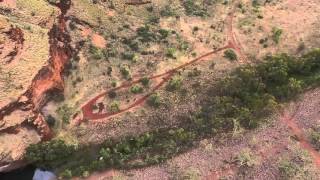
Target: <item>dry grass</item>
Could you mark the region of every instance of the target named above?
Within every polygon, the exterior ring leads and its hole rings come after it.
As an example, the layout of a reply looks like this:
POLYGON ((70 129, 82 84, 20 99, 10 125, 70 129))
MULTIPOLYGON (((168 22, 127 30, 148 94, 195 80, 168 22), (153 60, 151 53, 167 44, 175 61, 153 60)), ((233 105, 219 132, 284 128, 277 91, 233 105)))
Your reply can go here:
MULTIPOLYGON (((22 22, 12 22, 8 21, 9 25, 13 25, 19 27, 23 30, 24 36, 24 46, 22 50, 22 54, 9 64, 1 64, 1 79, 5 79, 6 81, 0 82, 0 86, 2 90, 0 93, 0 103, 6 102, 10 99, 16 98, 24 92, 29 86, 33 78, 38 72, 41 67, 44 66, 49 58, 49 48, 47 30, 34 25, 22 22)), ((0 16, 3 19, 7 19, 6 17, 0 16)))

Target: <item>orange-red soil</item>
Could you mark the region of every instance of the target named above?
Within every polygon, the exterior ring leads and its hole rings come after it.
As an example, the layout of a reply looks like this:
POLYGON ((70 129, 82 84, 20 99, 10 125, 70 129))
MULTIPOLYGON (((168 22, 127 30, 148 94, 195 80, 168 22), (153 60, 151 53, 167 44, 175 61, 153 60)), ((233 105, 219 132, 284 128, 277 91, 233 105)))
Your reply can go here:
POLYGON ((0 0, 0 4, 2 4, 2 3, 6 5, 10 8, 16 8, 16 0, 0 0))
MULTIPOLYGON (((120 114, 137 107, 141 105, 145 102, 147 98, 157 90, 172 77, 175 73, 184 68, 188 66, 199 62, 206 58, 226 49, 231 48, 235 50, 239 55, 241 60, 245 60, 244 56, 241 49, 240 44, 236 39, 232 27, 234 14, 232 10, 227 19, 228 27, 227 32, 228 40, 228 44, 225 46, 212 51, 179 66, 168 71, 164 73, 156 75, 152 75, 148 77, 151 80, 155 80, 159 78, 163 78, 162 79, 159 84, 155 86, 152 90, 152 92, 140 98, 133 103, 117 112, 113 113, 114 112, 101 113, 101 110, 97 113, 93 113, 93 107, 97 102, 98 99, 105 96, 110 92, 125 88, 128 88, 135 84, 140 83, 140 79, 134 80, 130 82, 123 82, 120 86, 105 91, 95 97, 82 106, 81 111, 82 109, 82 118, 77 117, 74 124, 78 124, 85 120, 96 120, 104 118, 109 118, 120 114)), ((86 31, 82 32, 87 35, 86 31)))

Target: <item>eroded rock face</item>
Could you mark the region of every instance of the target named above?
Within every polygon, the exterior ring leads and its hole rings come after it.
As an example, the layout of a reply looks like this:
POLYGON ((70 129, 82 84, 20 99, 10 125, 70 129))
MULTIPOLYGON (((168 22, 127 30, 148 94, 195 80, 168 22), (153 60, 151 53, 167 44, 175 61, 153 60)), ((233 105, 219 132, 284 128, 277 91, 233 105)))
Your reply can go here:
MULTIPOLYGON (((0 91, 0 171, 1 172, 9 171, 20 167, 26 164, 24 160, 25 149, 31 144, 37 143, 41 141, 50 140, 52 137, 52 132, 41 112, 42 107, 49 101, 50 95, 57 92, 62 93, 64 86, 63 77, 63 73, 73 53, 73 51, 70 45, 71 39, 66 30, 65 15, 70 6, 70 1, 64 1, 56 5, 61 11, 58 22, 52 26, 51 30, 47 31, 48 43, 50 47, 47 51, 48 55, 45 60, 47 63, 39 69, 34 69, 38 72, 31 77, 32 80, 24 92, 18 95, 8 103, 1 101, 3 95, 5 100, 9 95, 0 91)), ((0 60, 3 54, 4 56, 10 58, 0 64, 8 64, 18 59, 23 59, 16 56, 20 50, 30 54, 29 49, 24 49, 24 30, 11 26, 2 31, 6 36, 2 45, 0 43, 0 51, 3 44, 12 44, 13 53, 8 57, 8 53, 0 53, 0 60)), ((17 60, 15 66, 21 65, 17 60)), ((34 52, 35 57, 39 52, 34 52)), ((24 72, 17 72, 18 74, 24 72)), ((0 85, 1 88, 1 80, 0 85)))

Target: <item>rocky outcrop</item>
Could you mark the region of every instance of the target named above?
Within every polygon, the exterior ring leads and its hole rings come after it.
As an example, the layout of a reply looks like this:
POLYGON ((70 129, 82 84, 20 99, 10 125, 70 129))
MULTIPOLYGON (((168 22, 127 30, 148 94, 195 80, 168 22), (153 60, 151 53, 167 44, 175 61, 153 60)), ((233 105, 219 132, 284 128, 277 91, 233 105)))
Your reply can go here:
MULTIPOLYGON (((55 23, 49 32, 50 58, 47 65, 42 68, 33 79, 33 80, 27 91, 15 100, 8 104, 0 108, 0 122, 1 127, 0 132, 0 141, 2 141, 1 146, 5 149, 0 149, 0 173, 1 172, 10 170, 24 166, 23 157, 25 149, 29 144, 37 143, 41 140, 48 140, 52 138, 52 133, 41 112, 41 108, 50 100, 50 95, 53 93, 62 93, 64 87, 63 76, 65 68, 68 64, 70 59, 73 55, 73 51, 70 45, 71 39, 66 30, 66 19, 65 15, 70 7, 70 0, 64 0, 55 5, 61 10, 57 25, 55 23), (12 143, 11 139, 16 139, 15 143, 12 143), (11 145, 5 143, 9 143, 9 138, 11 145), (2 154, 4 158, 1 158, 2 154), (15 123, 11 122, 18 121, 15 123)), ((18 29, 12 29, 8 34, 10 38, 19 44, 23 44, 23 32, 18 29)))

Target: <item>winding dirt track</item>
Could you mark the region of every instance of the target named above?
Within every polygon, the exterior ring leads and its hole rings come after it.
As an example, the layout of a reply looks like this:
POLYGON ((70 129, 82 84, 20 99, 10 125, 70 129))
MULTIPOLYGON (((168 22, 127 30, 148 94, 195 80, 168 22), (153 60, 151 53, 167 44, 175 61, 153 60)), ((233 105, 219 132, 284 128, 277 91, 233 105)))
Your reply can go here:
POLYGON ((299 111, 300 107, 300 103, 296 108, 294 113, 290 116, 289 115, 287 112, 284 112, 280 118, 281 121, 288 126, 293 134, 297 139, 302 149, 305 149, 311 156, 315 165, 316 165, 319 170, 320 168, 320 154, 311 144, 306 136, 304 131, 295 120, 296 115, 299 111))
POLYGON ((119 86, 115 88, 109 89, 101 93, 83 105, 81 109, 82 113, 82 119, 75 119, 75 124, 80 124, 84 120, 92 120, 107 119, 116 115, 126 112, 143 104, 149 96, 153 94, 157 90, 163 86, 175 73, 184 68, 199 62, 206 58, 216 54, 219 52, 229 48, 235 50, 239 56, 239 62, 243 62, 247 60, 246 59, 242 51, 241 45, 237 39, 235 34, 233 31, 233 21, 235 9, 234 7, 231 12, 228 16, 226 22, 227 20, 227 45, 207 53, 190 61, 168 71, 157 75, 152 75, 148 77, 151 81, 159 78, 163 79, 156 86, 152 88, 151 92, 143 96, 128 106, 114 113, 115 112, 100 113, 102 112, 94 113, 93 111, 93 107, 97 102, 97 100, 105 96, 110 92, 115 91, 122 89, 131 87, 132 85, 140 83, 141 79, 134 80, 129 82, 124 82, 119 86))

